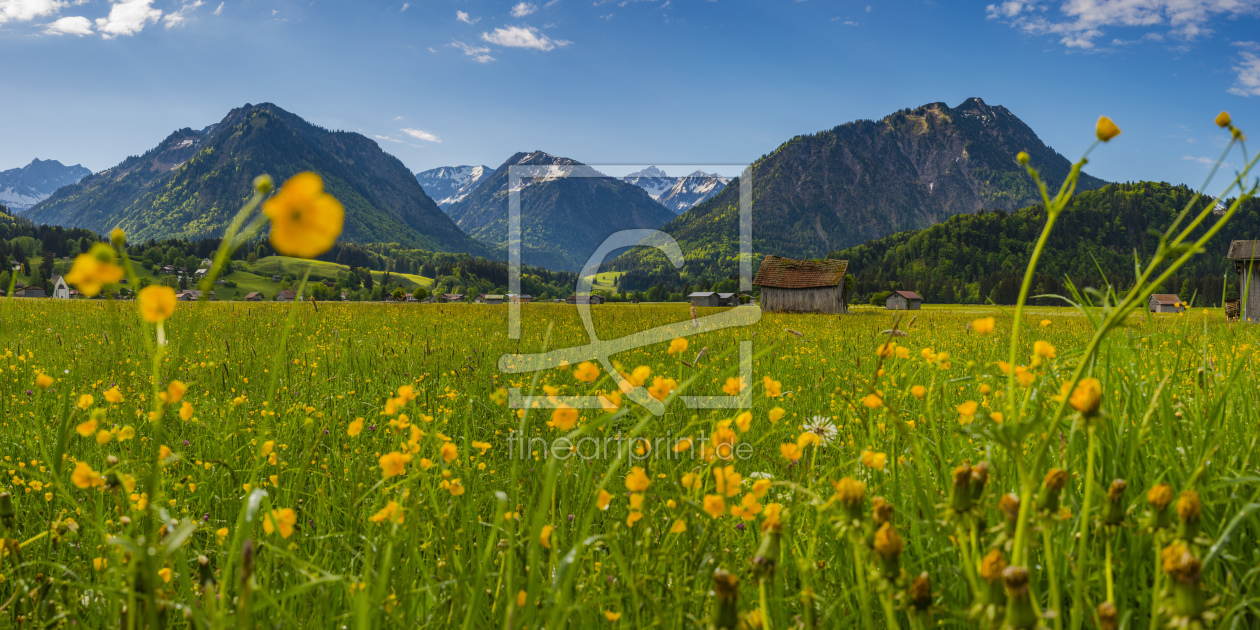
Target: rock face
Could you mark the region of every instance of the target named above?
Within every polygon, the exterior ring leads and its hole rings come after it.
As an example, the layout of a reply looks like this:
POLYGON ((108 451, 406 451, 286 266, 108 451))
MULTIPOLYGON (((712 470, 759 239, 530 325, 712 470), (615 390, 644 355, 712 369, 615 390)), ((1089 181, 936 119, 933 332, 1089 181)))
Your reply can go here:
POLYGON ((0 172, 0 203, 8 207, 15 212, 22 212, 48 197, 60 187, 75 183, 91 174, 90 170, 80 165, 66 166, 56 160, 41 160, 37 158, 25 166, 0 172))
POLYGON ((623 180, 643 189, 654 199, 676 214, 679 214, 717 194, 731 179, 715 174, 709 174, 698 170, 685 177, 673 177, 653 165, 645 169, 626 175, 623 180))
POLYGON ((142 156, 129 157, 120 164, 60 190, 25 213, 35 222, 87 228, 101 233, 122 226, 133 239, 196 238, 219 236, 252 191, 252 178, 265 172, 279 184, 298 172, 313 170, 323 176, 325 189, 335 195, 345 207, 346 217, 341 240, 349 242, 394 242, 424 249, 484 254, 486 249, 463 233, 424 192, 412 173, 399 161, 362 134, 321 129, 270 103, 235 108, 219 123, 201 130, 180 129, 142 156))
POLYGON ((537 167, 544 172, 543 176, 521 181, 522 263, 559 270, 579 270, 599 244, 616 231, 637 228, 659 228, 675 216, 654 200, 642 189, 616 178, 606 176, 574 160, 536 151, 515 154, 469 195, 449 209, 450 217, 468 234, 501 253, 506 251, 509 195, 509 168, 514 165, 537 167), (576 174, 585 177, 564 177, 576 174))
MULTIPOLYGON (((971 98, 953 108, 939 102, 895 113, 878 121, 860 120, 810 135, 795 137, 752 164, 753 251, 796 258, 823 257, 829 252, 905 230, 925 228, 954 215, 985 209, 1015 210, 1040 200, 1038 189, 1014 159, 1023 150, 1054 189, 1069 173, 1071 162, 1040 141, 1035 132, 1004 107, 988 105, 978 98, 971 98)), ((727 259, 737 250, 738 185, 731 183, 718 194, 683 213, 663 228, 681 243, 689 258, 714 263, 727 259)), ((619 261, 619 268, 630 269, 652 263, 653 255, 638 248, 619 261)), ((1078 190, 1099 188, 1106 182, 1082 173, 1078 190)))
POLYGON ((484 181, 494 170, 487 166, 447 166, 424 171, 416 174, 416 178, 428 196, 435 200, 439 207, 446 211, 452 205, 461 200, 484 181))

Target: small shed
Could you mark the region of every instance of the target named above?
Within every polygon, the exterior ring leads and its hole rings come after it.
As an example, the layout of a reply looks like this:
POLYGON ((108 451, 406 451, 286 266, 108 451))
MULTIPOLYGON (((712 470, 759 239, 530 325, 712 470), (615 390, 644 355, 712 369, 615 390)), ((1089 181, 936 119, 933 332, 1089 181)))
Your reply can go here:
POLYGON ((247 294, 242 298, 246 301, 262 301, 264 298, 262 292, 251 292, 247 294))
POLYGON ((46 297, 45 291, 42 287, 34 286, 28 286, 20 288, 14 290, 14 297, 25 298, 41 298, 46 297))
POLYGON ((740 303, 740 296, 735 293, 717 293, 719 306, 730 307, 738 306, 740 303))
POLYGON ((1245 321, 1260 321, 1260 240, 1251 240, 1247 241, 1233 241, 1226 258, 1233 262, 1240 277, 1239 297, 1246 302, 1240 303, 1241 319, 1245 321))
POLYGON ((913 291, 894 290, 886 299, 886 310, 921 310, 922 297, 913 291))
POLYGON ((1152 294, 1148 300, 1148 310, 1153 313, 1175 313, 1184 312, 1186 306, 1178 295, 1174 294, 1152 294))
POLYGON ((593 305, 602 304, 606 301, 604 297, 599 295, 580 296, 576 295, 572 295, 567 300, 567 304, 586 304, 593 305))
POLYGON ((273 301, 283 302, 294 301, 297 293, 293 290, 281 290, 276 293, 273 301))
POLYGON ((441 301, 444 303, 453 303, 460 302, 464 301, 464 294, 443 294, 441 297, 441 301))
POLYGON ((715 292, 693 292, 687 296, 692 306, 701 307, 715 307, 719 306, 719 294, 715 292))
POLYGON ((504 303, 504 295, 500 294, 480 294, 473 300, 477 303, 482 303, 490 305, 498 305, 504 303))
POLYGON ((797 260, 776 256, 766 256, 752 283, 761 287, 761 308, 766 311, 847 313, 847 304, 844 292, 844 279, 847 271, 848 261, 827 259, 821 260, 797 260))
POLYGON ((514 303, 530 303, 532 300, 532 296, 527 294, 507 294, 507 301, 514 303))

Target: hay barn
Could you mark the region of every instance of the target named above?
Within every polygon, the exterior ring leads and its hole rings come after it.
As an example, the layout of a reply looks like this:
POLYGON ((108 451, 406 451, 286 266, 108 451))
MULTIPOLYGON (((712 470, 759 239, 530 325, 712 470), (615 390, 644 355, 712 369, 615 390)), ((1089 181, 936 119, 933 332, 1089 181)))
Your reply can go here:
POLYGON ((1226 258, 1233 262, 1240 277, 1239 296, 1246 301, 1240 305, 1241 317, 1244 321, 1260 321, 1260 240, 1249 240, 1245 241, 1233 241, 1226 258))
POLYGON ((849 261, 835 260, 798 260, 766 255, 752 283, 761 287, 761 309, 768 311, 835 313, 847 313, 846 297, 844 293, 844 280, 849 261))

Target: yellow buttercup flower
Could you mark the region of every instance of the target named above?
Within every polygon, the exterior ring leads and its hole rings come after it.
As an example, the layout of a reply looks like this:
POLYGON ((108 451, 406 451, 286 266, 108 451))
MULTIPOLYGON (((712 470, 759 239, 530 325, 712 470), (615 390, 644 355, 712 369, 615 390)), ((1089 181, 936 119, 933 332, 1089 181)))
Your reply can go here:
POLYGON ((99 294, 103 286, 119 282, 124 276, 123 270, 116 262, 116 256, 114 250, 109 245, 102 243, 95 243, 88 252, 77 256, 70 271, 65 277, 66 282, 76 287, 85 296, 92 297, 99 294))
POLYGON ((597 497, 596 504, 598 509, 602 510, 606 510, 611 502, 612 494, 603 489, 601 489, 597 497))
POLYGON ((324 192, 322 178, 313 172, 303 172, 289 179, 273 197, 263 203, 263 212, 271 220, 270 242, 279 253, 300 258, 313 258, 330 250, 343 229, 344 211, 342 204, 330 194, 324 192))
POLYGON ((1121 134, 1120 128, 1107 116, 1100 116, 1096 125, 1096 135, 1099 140, 1103 142, 1108 142, 1115 137, 1121 134))
POLYGON ((782 418, 786 412, 783 408, 779 407, 774 407, 768 412, 768 417, 771 422, 777 422, 782 419, 782 418))
POLYGON ((387 505, 373 515, 369 520, 376 523, 379 523, 387 521, 393 523, 402 524, 404 520, 400 505, 395 501, 390 500, 387 505))
POLYGON ((671 341, 670 346, 667 352, 671 355, 680 354, 686 350, 688 346, 688 339, 679 337, 681 338, 676 338, 671 341))
POLYGON ((35 382, 40 389, 47 389, 54 384, 54 380, 51 376, 41 373, 37 375, 35 382))
POLYGON ((649 478, 642 467, 634 466, 625 478, 625 485, 628 490, 632 492, 645 492, 651 482, 649 478))
POLYGON ((763 382, 766 396, 770 398, 776 398, 782 395, 782 383, 767 376, 763 376, 763 382))
POLYGON ((725 505, 724 498, 720 495, 706 495, 703 500, 703 510, 715 519, 721 516, 725 513, 725 505))
POLYGON ((870 409, 877 409, 883 406, 883 399, 877 394, 873 393, 867 395, 862 398, 862 402, 864 406, 870 409))
POLYGON ((139 291, 138 296, 142 318, 151 323, 162 323, 172 315, 176 305, 176 294, 172 288, 158 285, 151 285, 139 291))
POLYGON ((1091 377, 1083 379, 1078 383, 1069 400, 1069 404, 1075 409, 1085 415, 1091 415, 1097 412, 1100 405, 1103 392, 1101 382, 1096 378, 1091 377))
POLYGON ((1056 355, 1056 350, 1053 345, 1043 340, 1039 340, 1034 343, 1033 351, 1035 355, 1042 358, 1054 358, 1056 355))
POLYGON ((738 395, 744 389, 745 385, 742 377, 731 377, 726 380, 722 390, 728 395, 733 396, 738 395))
POLYGON ((914 385, 910 390, 911 394, 918 399, 922 399, 926 394, 926 388, 921 385, 914 385))
POLYGON ((1228 112, 1222 111, 1216 117, 1214 121, 1219 127, 1224 128, 1231 126, 1231 117, 1228 112))
POLYGON ((458 450, 454 443, 450 442, 445 442, 439 450, 444 462, 448 464, 458 458, 458 450))
POLYGON ((86 489, 92 487, 103 486, 104 480, 102 476, 91 468, 86 462, 79 461, 71 475, 72 484, 81 489, 86 489))
POLYGON ((874 452, 866 449, 861 456, 861 463, 866 466, 878 470, 884 470, 887 460, 887 454, 874 452))
POLYGON ((995 328, 995 319, 992 317, 984 317, 986 318, 975 319, 971 324, 972 331, 978 334, 989 334, 993 332, 995 328))
POLYGON ((123 397, 117 386, 115 386, 104 392, 104 397, 107 402, 116 404, 124 401, 123 397))
POLYGON ((546 424, 554 429, 564 431, 569 431, 574 427, 578 418, 578 411, 572 407, 562 404, 553 411, 551 419, 546 424))
POLYGON ((169 583, 172 578, 172 570, 169 568, 161 568, 158 573, 161 580, 165 583, 169 583))
POLYGON ((283 538, 289 538, 292 534, 297 521, 296 512, 290 508, 281 508, 283 509, 273 510, 264 516, 263 526, 265 533, 270 534, 278 531, 283 538))
POLYGON ((84 394, 79 397, 77 404, 78 407, 85 410, 92 406, 94 402, 94 397, 89 394, 84 394))
POLYGON ((586 361, 579 364, 576 370, 573 372, 574 378, 582 382, 591 383, 598 379, 600 372, 599 368, 592 362, 586 361))
POLYGON ((381 468, 384 478, 388 478, 403 474, 406 470, 406 465, 411 459, 411 455, 395 451, 382 455, 378 461, 381 468))
POLYGON ((348 436, 354 437, 360 434, 363 430, 364 420, 362 417, 358 417, 348 425, 347 432, 348 436))

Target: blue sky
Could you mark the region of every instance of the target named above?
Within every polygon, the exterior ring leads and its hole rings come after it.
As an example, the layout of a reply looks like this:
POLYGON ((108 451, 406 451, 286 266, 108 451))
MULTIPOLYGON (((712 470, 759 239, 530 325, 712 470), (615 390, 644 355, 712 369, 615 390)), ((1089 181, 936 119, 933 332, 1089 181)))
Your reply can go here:
POLYGON ((152 147, 177 128, 208 126, 242 103, 272 102, 318 125, 364 133, 416 171, 444 165, 501 163, 514 152, 538 149, 590 163, 746 164, 795 136, 936 101, 954 106, 971 95, 1010 108, 1051 146, 1073 159, 1090 143, 1095 118, 1107 113, 1125 130, 1122 136, 1094 154, 1091 173, 1115 181, 1151 179, 1198 185, 1226 138, 1210 121, 1220 109, 1229 110, 1240 127, 1260 138, 1260 0, 1057 0, 997 3, 898 1, 564 0, 503 1, 161 0, 0 0, 0 170, 22 165, 39 156, 101 170, 152 147))

